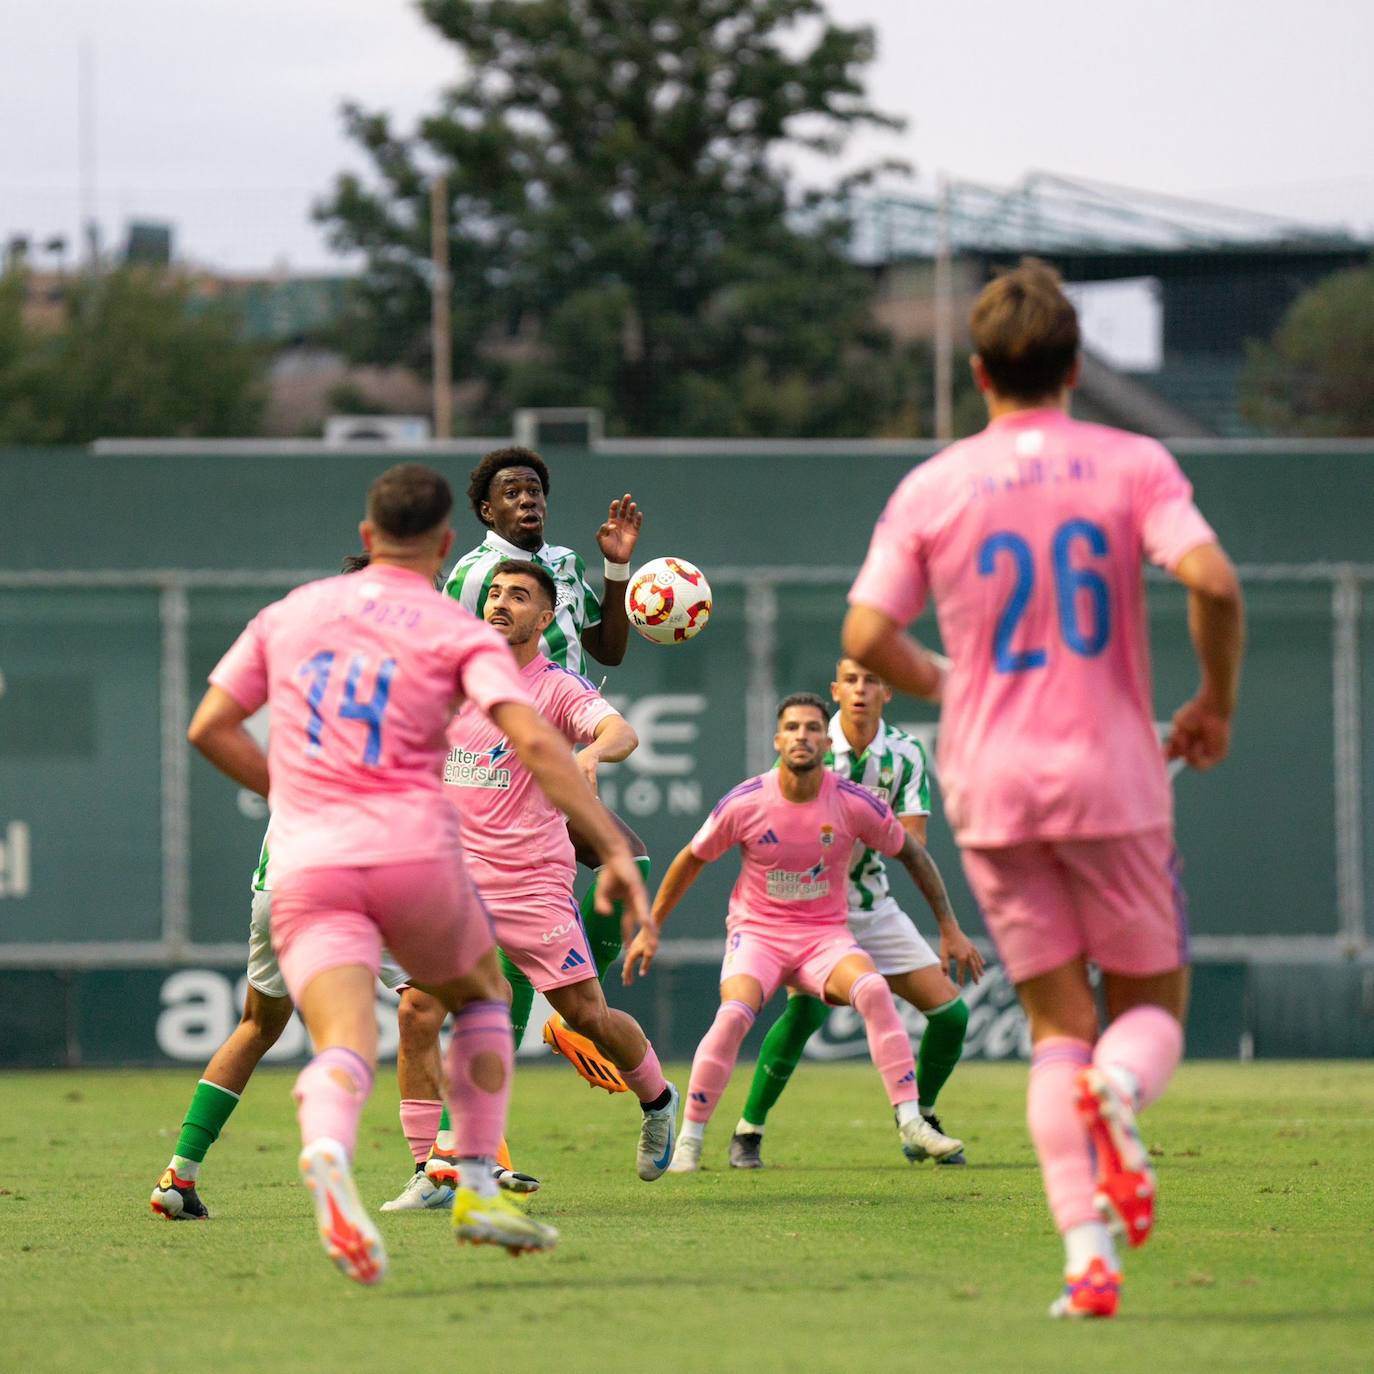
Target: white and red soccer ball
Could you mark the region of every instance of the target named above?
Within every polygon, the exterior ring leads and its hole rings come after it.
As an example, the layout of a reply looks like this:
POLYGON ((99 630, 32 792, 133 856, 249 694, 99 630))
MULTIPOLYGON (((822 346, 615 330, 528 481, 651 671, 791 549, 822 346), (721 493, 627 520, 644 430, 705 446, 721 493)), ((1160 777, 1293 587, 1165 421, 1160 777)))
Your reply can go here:
POLYGON ((647 562, 630 577, 626 592, 626 606, 629 622, 643 637, 657 644, 675 644, 692 638, 705 628, 711 614, 712 598, 710 586, 701 570, 683 558, 663 557, 647 562))

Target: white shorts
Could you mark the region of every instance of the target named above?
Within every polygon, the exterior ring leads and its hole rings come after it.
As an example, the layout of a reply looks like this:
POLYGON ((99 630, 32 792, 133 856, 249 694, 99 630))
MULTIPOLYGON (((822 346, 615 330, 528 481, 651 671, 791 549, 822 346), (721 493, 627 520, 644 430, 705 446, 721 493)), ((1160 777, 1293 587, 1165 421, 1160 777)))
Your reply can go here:
POLYGON ((850 907, 847 919, 850 930, 858 944, 872 960, 878 972, 885 976, 893 976, 940 964, 938 956, 893 898, 889 896, 876 903, 871 911, 863 911, 850 907))
MULTIPOLYGON (((252 895, 247 979, 251 986, 266 997, 285 998, 289 993, 272 944, 270 932, 272 902, 270 891, 255 889, 252 895)), ((409 976, 383 949, 378 979, 389 989, 397 990, 410 984, 409 976)))

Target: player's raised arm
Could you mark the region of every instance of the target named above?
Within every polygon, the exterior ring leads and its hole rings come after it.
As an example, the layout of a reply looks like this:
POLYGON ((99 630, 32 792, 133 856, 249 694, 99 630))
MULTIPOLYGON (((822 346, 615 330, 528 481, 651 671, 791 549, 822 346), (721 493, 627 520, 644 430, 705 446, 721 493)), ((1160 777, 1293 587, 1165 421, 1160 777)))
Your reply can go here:
POLYGON ((647 974, 657 951, 662 923, 677 905, 705 866, 707 861, 696 856, 690 844, 680 851, 669 866, 657 891, 648 920, 634 937, 625 957, 622 978, 625 985, 629 985, 633 980, 635 966, 638 961, 640 976, 647 974))
POLYGON ((582 647, 596 660, 608 666, 616 666, 623 661, 628 643, 629 628, 625 604, 625 594, 630 572, 630 565, 644 516, 628 492, 611 502, 607 519, 597 531, 597 542, 604 559, 604 590, 599 623, 584 630, 581 636, 582 647))
POLYGON ((498 701, 487 712, 552 802, 578 827, 578 832, 595 848, 603 863, 596 899, 597 910, 608 915, 615 900, 624 902, 623 927, 627 941, 632 931, 647 920, 647 894, 625 839, 600 802, 592 794, 566 740, 528 704, 498 701))
POLYGON ((594 795, 598 793, 596 771, 599 763, 613 763, 623 761, 639 746, 637 733, 624 717, 617 713, 606 717, 596 726, 594 740, 577 753, 576 759, 594 795))
POLYGON ((1201 682, 1195 696, 1175 713, 1165 748, 1168 758, 1180 758, 1196 769, 1209 769, 1222 761, 1229 751, 1231 721, 1236 706, 1245 637, 1243 595, 1233 565, 1218 543, 1205 543, 1184 554, 1174 569, 1174 576, 1188 591, 1189 630, 1201 671, 1201 682))

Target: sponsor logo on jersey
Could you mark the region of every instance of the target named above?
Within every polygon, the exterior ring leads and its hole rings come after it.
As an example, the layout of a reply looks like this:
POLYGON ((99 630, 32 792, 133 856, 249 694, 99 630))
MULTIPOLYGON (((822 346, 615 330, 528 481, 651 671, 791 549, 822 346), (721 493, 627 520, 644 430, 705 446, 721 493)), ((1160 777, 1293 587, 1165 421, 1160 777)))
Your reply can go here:
POLYGON ((504 738, 487 750, 478 752, 457 748, 450 751, 445 761, 444 782, 449 785, 500 790, 507 790, 511 785, 511 769, 500 765, 511 752, 504 738))
POLYGON ((547 945, 553 941, 562 938, 575 929, 577 924, 576 920, 571 920, 566 923, 556 926, 552 929, 541 934, 541 942, 547 945))
POLYGON ((773 830, 769 829, 755 842, 760 845, 776 845, 781 843, 773 830))
POLYGON ((766 876, 767 892, 769 897, 781 901, 799 901, 806 902, 818 900, 829 895, 831 887, 822 862, 810 869, 800 872, 779 869, 769 871, 766 876))

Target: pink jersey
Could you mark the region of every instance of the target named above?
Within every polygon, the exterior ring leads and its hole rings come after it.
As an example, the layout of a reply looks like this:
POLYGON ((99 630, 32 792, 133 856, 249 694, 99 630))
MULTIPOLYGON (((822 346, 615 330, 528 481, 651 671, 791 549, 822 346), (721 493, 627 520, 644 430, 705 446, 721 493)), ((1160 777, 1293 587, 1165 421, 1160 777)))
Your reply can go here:
MULTIPOLYGON (((512 878, 546 865, 565 868, 570 882, 575 870, 575 858, 564 815, 554 806, 508 746, 500 730, 472 700, 453 719, 448 732, 450 750, 444 769, 445 789, 462 816, 462 841, 470 870, 479 887, 508 887, 512 878)), ((542 715, 572 743, 589 743, 603 720, 617 713, 588 680, 540 655, 519 671, 520 681, 542 715)))
POLYGON ((878 609, 905 627, 933 593, 943 644, 953 663, 944 695, 938 750, 939 775, 955 837, 964 846, 997 847, 1030 840, 1103 837, 1145 830, 1171 821, 1171 796, 1154 725, 1142 557, 1171 571, 1188 551, 1215 539, 1173 457, 1156 441, 1045 410, 1013 412, 919 466, 902 481, 883 512, 849 601, 878 609))
POLYGON ((741 871, 730 898, 728 924, 845 925, 848 913, 848 870, 855 843, 893 857, 902 849, 906 834, 888 804, 861 787, 825 769, 819 796, 807 803, 792 803, 782 796, 777 770, 742 782, 723 797, 691 841, 691 851, 698 859, 713 861, 737 844, 741 852, 741 871))
POLYGON ((269 750, 273 885, 288 872, 304 868, 376 866, 430 859, 453 850, 459 840, 457 819, 441 784, 446 724, 464 697, 487 709, 503 701, 530 704, 504 639, 412 571, 377 564, 363 571, 306 584, 257 614, 209 677, 250 713, 269 702, 272 715, 269 750))

